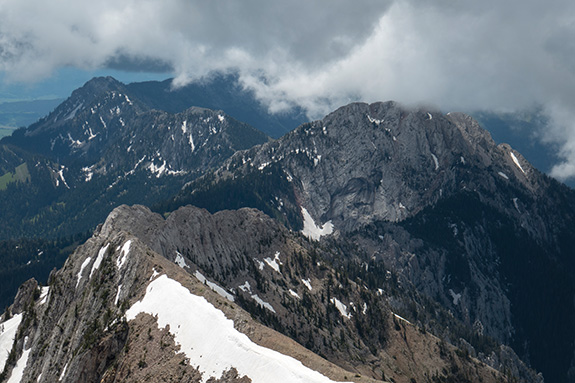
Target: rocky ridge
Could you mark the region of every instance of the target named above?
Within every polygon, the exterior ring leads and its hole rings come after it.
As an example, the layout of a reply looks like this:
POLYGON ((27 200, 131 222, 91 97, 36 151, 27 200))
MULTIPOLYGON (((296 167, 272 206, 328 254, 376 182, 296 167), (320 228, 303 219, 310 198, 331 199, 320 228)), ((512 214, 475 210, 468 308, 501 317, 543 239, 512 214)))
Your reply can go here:
POLYGON ((187 182, 218 166, 236 151, 244 149, 269 140, 264 134, 220 111, 191 107, 176 114, 150 108, 147 104, 137 99, 124 84, 109 77, 93 79, 77 90, 50 114, 28 128, 19 130, 2 141, 0 155, 6 158, 5 175, 18 174, 17 170, 25 166, 26 172, 20 171, 21 177, 10 176, 6 190, 0 190, 1 207, 7 210, 5 216, 14 216, 14 222, 6 226, 0 238, 9 236, 68 235, 93 229, 97 223, 102 222, 113 207, 121 203, 135 203, 150 204, 172 196, 187 182), (23 204, 22 194, 39 201, 21 217, 21 209, 14 211, 14 207, 23 204))
MULTIPOLYGON (((323 238, 355 250, 344 254, 366 264, 376 259, 396 274, 401 284, 412 288, 419 293, 408 299, 393 300, 396 310, 411 311, 410 318, 437 334, 443 334, 457 344, 464 344, 477 335, 487 335, 513 347, 521 357, 531 362, 553 381, 568 381, 568 371, 574 366, 572 343, 575 338, 573 297, 575 293, 573 269, 574 250, 569 244, 574 237, 575 199, 573 191, 539 172, 507 144, 496 144, 480 125, 467 115, 456 113, 443 114, 435 110, 405 108, 394 102, 370 104, 357 103, 342 107, 322 120, 303 125, 280 139, 235 154, 219 169, 191 183, 170 203, 157 208, 162 212, 189 203, 215 211, 243 206, 254 207, 315 239, 323 238), (464 323, 470 333, 453 337, 453 328, 441 323, 429 302, 440 304, 464 323), (543 335, 538 329, 556 321, 562 330, 543 335), (560 348, 562 357, 549 359, 552 349, 546 343, 560 348)), ((490 356, 475 345, 471 352, 488 360, 490 356)))
MULTIPOLYGON (((169 311, 177 310, 188 299, 181 296, 202 296, 234 323, 235 329, 249 336, 251 341, 302 361, 308 367, 338 381, 373 382, 380 379, 404 382, 428 378, 496 382, 503 378, 502 374, 425 332, 395 314, 391 314, 383 298, 343 276, 324 259, 325 254, 303 238, 288 231, 260 212, 251 209, 210 215, 204 210, 188 207, 175 211, 166 220, 144 208, 122 206, 115 210, 101 228, 70 257, 62 269, 52 274, 49 286, 39 289, 35 280, 23 285, 14 304, 3 318, 3 323, 21 317, 3 374, 4 379, 20 377, 24 380, 76 382, 101 381, 105 382, 153 380, 204 382, 237 382, 262 381, 246 364, 241 355, 225 362, 226 368, 212 377, 201 357, 193 356, 193 350, 216 336, 203 337, 200 343, 190 349, 180 326, 173 322, 166 327, 163 310, 151 315, 142 307, 158 288, 163 302, 178 301, 169 311), (293 329, 304 334, 295 340, 309 338, 307 347, 323 353, 331 363, 276 332, 256 322, 240 306, 284 332, 290 331, 282 320, 295 320, 293 329), (381 325, 379 346, 364 343, 374 335, 370 317, 381 325), (254 245, 250 241, 259 242, 260 249, 246 254, 244 247, 254 245), (310 320, 318 310, 326 311, 326 315, 310 320), (210 250, 222 255, 216 259, 211 259, 210 250), (164 282, 179 288, 164 290, 164 282), (328 322, 323 325, 316 323, 320 317, 328 322)), ((200 322, 201 310, 188 308, 186 324, 191 332, 200 322)), ((212 352, 226 354, 217 341, 212 352)), ((297 367, 292 373, 301 374, 301 367, 297 367)))

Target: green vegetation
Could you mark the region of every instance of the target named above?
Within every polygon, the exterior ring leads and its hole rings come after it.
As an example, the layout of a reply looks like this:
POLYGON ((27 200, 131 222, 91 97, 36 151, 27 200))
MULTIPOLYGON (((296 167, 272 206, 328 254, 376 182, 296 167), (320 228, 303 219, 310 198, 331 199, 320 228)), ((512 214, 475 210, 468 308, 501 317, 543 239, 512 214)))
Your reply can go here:
POLYGON ((29 182, 31 178, 26 162, 16 167, 14 173, 8 172, 0 177, 0 190, 6 190, 8 185, 9 184, 15 182, 29 182))

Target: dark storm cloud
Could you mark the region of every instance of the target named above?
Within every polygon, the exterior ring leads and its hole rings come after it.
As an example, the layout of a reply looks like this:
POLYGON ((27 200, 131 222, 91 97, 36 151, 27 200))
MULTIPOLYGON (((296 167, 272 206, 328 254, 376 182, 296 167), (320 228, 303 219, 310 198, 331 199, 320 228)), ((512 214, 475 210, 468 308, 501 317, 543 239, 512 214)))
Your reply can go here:
POLYGON ((371 101, 392 99, 407 103, 430 103, 452 110, 493 109, 509 111, 541 105, 551 117, 551 123, 540 135, 542 139, 560 144, 562 161, 552 171, 559 178, 575 176, 575 2, 564 0, 545 2, 538 0, 508 1, 424 0, 296 1, 230 0, 210 1, 170 0, 102 0, 97 2, 61 0, 47 2, 36 0, 2 0, 0 4, 0 68, 15 80, 33 81, 50 75, 55 68, 69 66, 90 69, 109 67, 137 70, 170 70, 175 76, 175 87, 199 79, 213 71, 238 71, 241 84, 254 90, 255 94, 275 112, 296 104, 305 107, 314 118, 355 98, 371 101))

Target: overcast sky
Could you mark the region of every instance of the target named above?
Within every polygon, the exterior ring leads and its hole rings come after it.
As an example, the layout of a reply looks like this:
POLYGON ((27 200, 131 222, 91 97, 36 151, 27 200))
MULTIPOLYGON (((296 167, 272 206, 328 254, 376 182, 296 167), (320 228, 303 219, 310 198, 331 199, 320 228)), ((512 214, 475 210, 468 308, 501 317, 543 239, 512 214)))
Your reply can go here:
POLYGON ((0 0, 0 68, 6 81, 32 83, 49 78, 62 67, 73 67, 90 71, 104 68, 165 73, 175 77, 175 84, 180 85, 200 79, 214 71, 237 71, 244 86, 251 88, 273 112, 296 104, 305 107, 313 118, 319 117, 336 107, 356 99, 367 101, 394 100, 409 104, 429 104, 448 110, 488 109, 510 111, 542 106, 552 121, 540 134, 542 139, 559 145, 561 162, 553 168, 552 175, 562 179, 575 176, 575 0, 472 0, 361 0, 285 1, 255 0, 98 0, 0 0))

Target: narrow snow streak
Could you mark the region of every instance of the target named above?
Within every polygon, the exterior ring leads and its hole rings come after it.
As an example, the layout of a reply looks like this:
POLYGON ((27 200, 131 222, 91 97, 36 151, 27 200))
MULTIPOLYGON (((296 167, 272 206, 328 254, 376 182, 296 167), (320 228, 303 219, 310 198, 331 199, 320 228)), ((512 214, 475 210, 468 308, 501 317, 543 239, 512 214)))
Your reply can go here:
POLYGON ((435 164, 435 170, 438 170, 439 168, 439 164, 438 159, 432 152, 431 155, 435 164))
POLYGON ((91 279, 96 270, 99 269, 100 266, 106 252, 109 246, 109 242, 105 247, 102 247, 99 251, 98 255, 93 265, 91 271, 89 279, 90 278, 91 279))
POLYGON ((62 380, 65 376, 67 370, 68 364, 68 362, 64 367, 60 375, 59 380, 59 381, 63 381, 62 380))
POLYGON ((248 337, 235 329, 233 321, 226 318, 223 312, 217 309, 204 298, 192 294, 178 282, 162 275, 148 285, 145 296, 131 307, 126 313, 127 320, 133 320, 140 313, 147 313, 157 317, 158 324, 162 329, 168 325, 176 343, 181 345, 181 350, 190 361, 190 365, 198 367, 202 374, 202 382, 206 382, 211 376, 220 377, 225 370, 235 367, 240 375, 246 375, 255 383, 264 383, 276 381, 287 382, 327 383, 332 381, 319 373, 308 368, 295 359, 253 343, 248 337))
POLYGON ((520 170, 525 174, 527 174, 526 173, 519 162, 517 158, 512 151, 511 153, 510 151, 510 155, 513 161, 520 170))
POLYGON ((121 292, 122 286, 122 284, 119 284, 117 289, 117 293, 115 297, 114 305, 117 306, 121 292))
POLYGON ((274 313, 276 313, 275 309, 273 307, 270 303, 263 301, 258 295, 254 294, 250 296, 254 299, 259 306, 268 310, 274 313))
POLYGON ((133 240, 128 240, 123 246, 121 250, 120 256, 117 260, 117 265, 118 269, 121 269, 125 263, 129 254, 132 241, 133 240))
POLYGON ((91 261, 91 257, 88 257, 82 264, 80 270, 77 275, 77 281, 76 288, 77 288, 81 280, 83 271, 91 261))
POLYGON ((212 290, 217 293, 221 296, 227 299, 232 302, 236 301, 235 300, 235 297, 226 291, 225 289, 218 285, 210 281, 202 274, 198 271, 196 270, 195 274, 194 275, 200 282, 205 284, 212 290))

